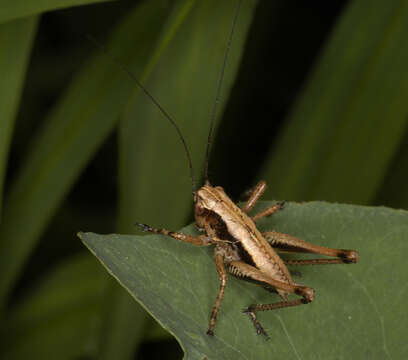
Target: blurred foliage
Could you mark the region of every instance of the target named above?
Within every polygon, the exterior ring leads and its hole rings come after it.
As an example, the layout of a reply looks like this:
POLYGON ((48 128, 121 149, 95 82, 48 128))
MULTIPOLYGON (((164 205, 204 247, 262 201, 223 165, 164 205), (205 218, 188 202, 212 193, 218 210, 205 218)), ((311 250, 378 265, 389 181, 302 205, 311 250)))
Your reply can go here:
POLYGON ((66 8, 74 6, 90 4, 98 2, 111 1, 113 0, 64 0, 56 2, 52 0, 3 0, 1 5, 0 12, 0 21, 1 23, 9 21, 14 19, 23 18, 32 15, 41 13, 45 11, 49 11, 53 10, 66 8))
MULTIPOLYGON (((3 75, 0 85, 0 255, 0 300, 3 325, 1 352, 13 358, 27 358, 21 344, 26 344, 31 358, 79 358, 150 358, 158 347, 171 358, 181 358, 181 351, 138 305, 97 266, 74 235, 80 229, 103 233, 117 231, 131 233, 136 219, 177 229, 191 220, 191 191, 185 157, 174 131, 115 61, 84 39, 90 32, 149 88, 179 124, 192 150, 197 177, 201 175, 206 130, 236 0, 221 2, 198 0, 115 1, 43 13, 57 8, 53 0, 34 1, 3 1, 0 10, 0 68, 3 75)), ((404 42, 408 35, 408 7, 404 1, 316 1, 307 3, 294 0, 258 1, 244 0, 223 86, 223 109, 219 113, 210 164, 210 178, 235 198, 263 176, 271 186, 267 198, 288 199, 296 201, 317 200, 408 208, 407 172, 408 52, 404 42)), ((58 8, 95 3, 89 0, 59 1, 58 8)))

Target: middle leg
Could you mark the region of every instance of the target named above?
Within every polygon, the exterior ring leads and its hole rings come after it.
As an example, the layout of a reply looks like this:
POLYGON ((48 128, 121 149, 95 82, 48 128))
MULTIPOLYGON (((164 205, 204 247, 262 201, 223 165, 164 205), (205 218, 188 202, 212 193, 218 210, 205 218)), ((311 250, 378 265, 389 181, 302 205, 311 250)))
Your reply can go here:
POLYGON ((219 277, 220 282, 220 286, 219 290, 214 307, 213 308, 207 333, 207 335, 214 336, 214 330, 219 309, 223 298, 227 280, 227 274, 226 270, 224 266, 224 255, 217 246, 214 251, 215 253, 215 261, 219 277))

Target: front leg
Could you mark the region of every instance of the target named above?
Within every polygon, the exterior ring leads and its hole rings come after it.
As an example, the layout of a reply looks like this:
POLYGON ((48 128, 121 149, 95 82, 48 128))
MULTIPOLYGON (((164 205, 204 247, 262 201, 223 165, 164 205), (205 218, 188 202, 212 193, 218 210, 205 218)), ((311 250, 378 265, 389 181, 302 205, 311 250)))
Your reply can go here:
POLYGON ((213 308, 207 333, 207 335, 214 336, 214 330, 216 322, 217 315, 223 298, 226 285, 227 281, 227 273, 224 264, 224 254, 220 247, 216 247, 214 251, 215 257, 215 261, 219 277, 220 282, 220 286, 219 290, 214 307, 213 308))
POLYGON ((169 236, 177 240, 193 244, 197 246, 207 246, 213 244, 213 241, 207 235, 193 236, 177 232, 170 231, 165 229, 157 229, 145 224, 139 223, 135 223, 145 232, 150 232, 163 235, 169 236))

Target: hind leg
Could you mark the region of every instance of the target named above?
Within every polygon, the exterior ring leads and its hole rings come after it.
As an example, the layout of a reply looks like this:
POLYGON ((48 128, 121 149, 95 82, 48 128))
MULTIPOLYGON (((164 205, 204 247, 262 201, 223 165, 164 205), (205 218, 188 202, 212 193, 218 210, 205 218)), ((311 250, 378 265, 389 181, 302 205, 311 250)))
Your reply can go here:
POLYGON ((303 286, 284 282, 276 280, 261 271, 255 267, 248 264, 242 261, 233 261, 229 263, 229 270, 233 275, 246 277, 256 281, 264 283, 277 289, 278 293, 286 300, 268 304, 253 304, 244 310, 244 313, 248 314, 250 317, 256 330, 257 334, 264 334, 268 338, 267 334, 257 319, 256 314, 257 311, 263 311, 272 310, 280 308, 291 307, 309 303, 314 300, 314 290, 311 288, 303 286), (301 296, 301 299, 287 301, 284 296, 285 293, 292 293, 301 296))
POLYGON ((284 262, 289 265, 304 265, 327 264, 357 263, 359 259, 358 253, 354 250, 338 249, 325 247, 313 244, 284 233, 274 232, 263 232, 262 234, 264 237, 274 249, 281 250, 285 252, 296 253, 312 253, 334 257, 334 259, 310 259, 288 260, 284 262))

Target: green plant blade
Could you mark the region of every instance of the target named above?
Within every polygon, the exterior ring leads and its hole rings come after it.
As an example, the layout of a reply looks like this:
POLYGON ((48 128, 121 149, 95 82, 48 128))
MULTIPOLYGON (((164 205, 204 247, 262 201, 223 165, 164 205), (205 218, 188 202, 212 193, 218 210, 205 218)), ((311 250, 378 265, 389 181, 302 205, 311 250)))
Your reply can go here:
POLYGON ((61 9, 74 6, 85 5, 99 2, 114 1, 112 0, 61 0, 57 1, 51 0, 2 0, 0 11, 0 24, 18 18, 25 17, 29 16, 47 11, 61 9))
POLYGON ((284 199, 307 200, 325 199, 329 201, 369 203, 382 183, 389 165, 401 142, 407 126, 408 103, 405 95, 408 90, 408 49, 405 45, 408 34, 408 3, 404 1, 351 1, 335 28, 321 57, 305 88, 273 153, 262 174, 269 180, 270 192, 275 197, 284 199))
POLYGON ((97 350, 96 344, 101 325, 101 318, 105 315, 104 300, 109 278, 95 259, 87 254, 81 254, 64 262, 51 272, 36 286, 34 291, 28 293, 20 304, 15 307, 3 322, 1 333, 2 344, 1 353, 2 358, 11 360, 16 359, 71 359, 86 356, 95 357, 97 350))
POLYGON ((30 18, 14 21, 0 26, 0 69, 2 69, 2 79, 0 82, 0 112, 1 116, 0 121, 0 225, 2 220, 3 187, 10 142, 18 105, 20 99, 28 61, 38 20, 35 16, 30 18))
MULTIPOLYGON (((302 204, 290 203, 286 209, 270 218, 259 221, 259 229, 281 231, 315 243, 331 247, 357 249, 360 255, 360 263, 351 265, 337 265, 292 267, 303 275, 295 281, 313 287, 316 291, 315 301, 310 304, 292 308, 259 313, 259 319, 271 337, 270 342, 257 335, 249 319, 240 312, 251 303, 271 303, 280 299, 255 285, 230 277, 216 327, 216 335, 213 339, 205 334, 209 318, 219 285, 219 281, 210 248, 199 248, 160 236, 102 235, 87 233, 78 234, 85 244, 115 278, 170 332, 178 339, 186 354, 186 359, 266 359, 397 358, 405 358, 408 354, 408 345, 405 338, 408 319, 401 316, 405 311, 405 300, 408 295, 408 288, 404 285, 408 279, 405 256, 408 246, 406 241, 408 234, 408 212, 389 209, 312 202, 302 204)), ((259 208, 264 208, 272 203, 263 202, 259 208)), ((193 227, 188 227, 187 232, 193 232, 193 227)))
MULTIPOLYGON (((0 253, 2 257, 0 264, 0 303, 4 300, 16 280, 23 265, 55 211, 81 172, 103 142, 112 131, 125 104, 135 85, 120 68, 112 66, 110 58, 100 54, 87 63, 69 86, 61 100, 49 115, 40 131, 35 137, 27 152, 27 157, 5 200, 3 223, 0 229, 0 253)), ((156 3, 147 3, 131 12, 114 33, 108 47, 110 51, 125 62, 130 70, 137 74, 143 71, 155 46, 161 23, 167 12, 167 6, 160 6, 156 3), (146 33, 146 29, 153 30, 146 33)))

